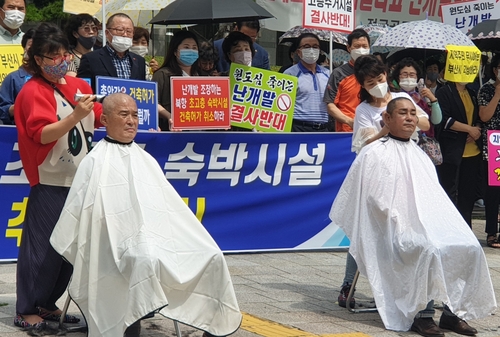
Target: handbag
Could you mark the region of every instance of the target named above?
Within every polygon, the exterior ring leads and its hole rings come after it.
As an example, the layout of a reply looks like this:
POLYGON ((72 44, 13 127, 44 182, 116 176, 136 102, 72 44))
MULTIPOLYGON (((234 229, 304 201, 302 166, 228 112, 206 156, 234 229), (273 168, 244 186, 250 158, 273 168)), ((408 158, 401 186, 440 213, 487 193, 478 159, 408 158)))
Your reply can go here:
POLYGON ((439 143, 436 139, 432 137, 428 137, 424 132, 419 135, 418 145, 429 157, 435 166, 442 164, 443 160, 441 149, 439 143))

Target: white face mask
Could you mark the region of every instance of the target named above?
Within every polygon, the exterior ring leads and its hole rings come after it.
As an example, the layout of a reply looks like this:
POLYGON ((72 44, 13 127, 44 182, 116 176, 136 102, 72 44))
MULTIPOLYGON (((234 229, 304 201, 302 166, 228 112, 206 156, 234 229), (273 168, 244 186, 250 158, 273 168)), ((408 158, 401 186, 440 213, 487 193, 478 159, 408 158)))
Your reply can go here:
POLYGON ((414 90, 417 85, 417 80, 414 78, 405 78, 401 80, 400 80, 399 84, 402 89, 406 91, 410 91, 414 90))
POLYGON ((98 41, 102 43, 103 41, 103 32, 102 30, 98 30, 97 38, 97 42, 98 41))
POLYGON ((132 38, 120 36, 113 36, 111 43, 112 47, 118 52, 124 52, 128 50, 129 50, 132 45, 133 41, 132 38))
POLYGON ((142 46, 131 46, 129 49, 129 51, 137 54, 143 57, 147 54, 148 50, 148 47, 144 46, 140 45, 142 46))
POLYGON ((240 64, 248 66, 251 66, 252 62, 252 55, 251 51, 238 51, 233 53, 234 61, 234 63, 240 64))
POLYGON ((387 94, 388 90, 388 86, 387 82, 383 82, 378 84, 369 90, 368 91, 371 96, 378 98, 382 98, 387 94))
POLYGON ((360 48, 356 48, 358 49, 352 49, 350 53, 351 57, 354 61, 361 56, 365 55, 369 55, 370 51, 370 49, 360 48))
POLYGON ((311 48, 306 48, 301 50, 302 55, 301 59, 306 63, 310 65, 315 64, 318 59, 320 54, 320 50, 319 49, 311 48))
POLYGON ((25 16, 25 13, 22 12, 18 10, 10 10, 4 11, 6 10, 1 10, 5 12, 5 17, 3 21, 6 26, 11 29, 17 29, 23 24, 25 16))

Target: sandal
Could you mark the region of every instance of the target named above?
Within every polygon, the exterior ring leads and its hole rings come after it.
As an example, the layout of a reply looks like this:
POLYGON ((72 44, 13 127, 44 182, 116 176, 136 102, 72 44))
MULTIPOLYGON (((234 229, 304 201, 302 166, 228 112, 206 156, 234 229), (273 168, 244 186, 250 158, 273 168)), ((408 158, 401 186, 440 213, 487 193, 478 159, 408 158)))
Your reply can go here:
MULTIPOLYGON (((40 309, 39 312, 39 316, 43 318, 44 320, 51 321, 60 322, 61 316, 60 314, 56 314, 40 309)), ((75 316, 66 314, 63 323, 76 323, 80 322, 80 319, 75 316)))
POLYGON ((500 243, 497 239, 496 235, 488 235, 486 241, 487 242, 487 246, 493 248, 500 248, 500 243))
POLYGON ((34 324, 31 324, 26 321, 22 315, 19 314, 15 317, 14 321, 14 325, 20 327, 24 329, 30 329, 41 330, 45 329, 46 325, 46 321, 42 321, 34 324))

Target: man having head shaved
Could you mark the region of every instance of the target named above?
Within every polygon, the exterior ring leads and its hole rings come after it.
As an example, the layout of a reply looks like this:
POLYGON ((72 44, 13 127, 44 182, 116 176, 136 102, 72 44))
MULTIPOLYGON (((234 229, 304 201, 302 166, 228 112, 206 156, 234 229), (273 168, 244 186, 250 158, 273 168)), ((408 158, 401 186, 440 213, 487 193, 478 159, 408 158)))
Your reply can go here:
POLYGON ((97 144, 81 163, 77 172, 63 211, 51 237, 51 245, 74 266, 74 270, 69 289, 70 295, 82 311, 88 324, 89 336, 111 337, 121 336, 127 328, 148 314, 157 311, 167 317, 204 330, 206 336, 222 336, 230 334, 237 330, 241 322, 241 316, 228 270, 223 255, 215 242, 166 179, 157 161, 133 141, 138 129, 138 113, 136 103, 130 96, 123 94, 113 94, 104 98, 101 122, 106 128, 107 136, 97 144))
POLYGON ((427 337, 442 337, 444 329, 471 336, 478 332, 464 320, 481 318, 492 313, 497 306, 484 252, 478 241, 439 183, 435 168, 428 156, 410 139, 418 121, 414 104, 407 98, 401 97, 390 101, 382 119, 389 130, 389 135, 364 147, 353 163, 343 183, 331 208, 330 217, 333 223, 342 228, 350 239, 350 252, 357 263, 359 271, 368 278, 379 313, 387 329, 399 331, 411 330, 427 337), (433 300, 444 302, 444 309, 438 325, 434 321, 433 300))

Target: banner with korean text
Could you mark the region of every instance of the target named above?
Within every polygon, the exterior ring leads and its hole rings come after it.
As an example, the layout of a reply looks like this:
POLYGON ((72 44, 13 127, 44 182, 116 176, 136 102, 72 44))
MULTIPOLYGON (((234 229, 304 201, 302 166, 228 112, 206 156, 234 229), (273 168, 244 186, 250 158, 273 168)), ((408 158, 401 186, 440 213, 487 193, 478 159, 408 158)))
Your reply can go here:
POLYGON ((171 102, 172 130, 195 130, 218 129, 230 129, 229 96, 229 79, 225 77, 199 77, 195 76, 181 77, 171 76, 171 102))
POLYGON ((141 130, 158 129, 158 106, 157 83, 153 81, 130 80, 111 77, 102 77, 98 76, 96 79, 96 94, 103 95, 109 95, 115 93, 122 93, 130 95, 136 102, 138 110, 139 128, 141 130))
POLYGON ((481 56, 481 51, 475 46, 462 46, 446 45, 447 55, 444 75, 445 80, 455 82, 465 82, 469 83, 473 82, 479 72, 481 56))
MULTIPOLYGON (((427 19, 441 22, 441 5, 447 4, 462 3, 462 0, 357 0, 352 2, 355 8, 356 18, 355 26, 372 24, 385 25, 392 27, 404 22, 427 19)), ((293 27, 302 25, 303 13, 303 3, 308 2, 325 7, 328 4, 333 4, 337 0, 256 0, 256 2, 270 12, 276 18, 261 20, 264 28, 279 31, 286 31, 293 27)))
POLYGON ((466 33, 480 22, 487 20, 500 18, 500 4, 495 1, 497 0, 478 0, 474 1, 468 1, 463 3, 455 4, 441 5, 442 17, 442 22, 455 27, 465 33, 466 33))
POLYGON ((355 27, 355 8, 352 0, 338 0, 334 1, 316 0, 308 0, 303 2, 303 18, 302 25, 306 28, 329 30, 350 33, 355 27))
POLYGON ((489 130, 487 131, 488 145, 488 185, 493 186, 500 186, 500 131, 489 130))
POLYGON ((276 132, 291 131, 296 93, 298 82, 296 77, 262 69, 232 63, 230 69, 229 75, 231 96, 231 125, 253 130, 267 132, 276 132))
POLYGON ((17 70, 21 66, 23 61, 24 51, 21 45, 0 45, 0 86, 8 74, 12 72, 17 70))
MULTIPOLYGON (((354 158, 354 154, 350 151, 352 134, 348 133, 271 133, 231 132, 139 132, 135 141, 156 159, 165 173, 166 177, 201 221, 224 252, 236 252, 337 248, 347 246, 349 242, 344 233, 329 221, 329 212, 333 201, 354 158)), ((2 199, 0 206, 0 260, 16 260, 29 193, 29 186, 19 158, 16 127, 0 126, 0 192, 2 199)), ((94 140, 100 140, 106 132, 97 129, 94 140)))

